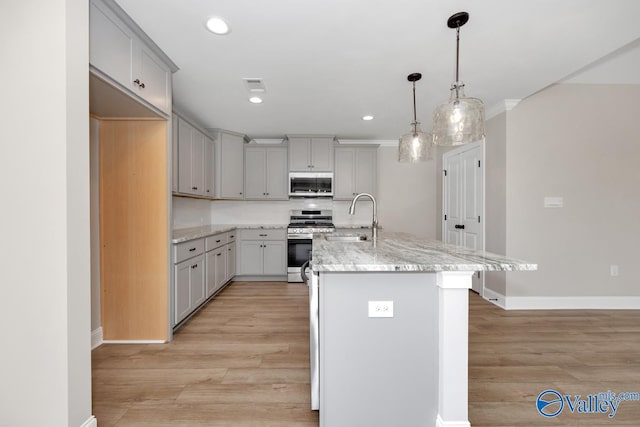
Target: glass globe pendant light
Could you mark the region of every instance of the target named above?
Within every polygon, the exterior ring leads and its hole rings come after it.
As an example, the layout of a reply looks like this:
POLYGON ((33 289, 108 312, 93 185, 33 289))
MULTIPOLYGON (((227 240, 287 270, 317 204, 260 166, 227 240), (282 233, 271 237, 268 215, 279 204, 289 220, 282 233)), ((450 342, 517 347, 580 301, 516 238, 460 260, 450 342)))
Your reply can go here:
POLYGON ((413 83, 413 107, 414 117, 411 123, 411 131, 400 138, 399 143, 399 156, 398 158, 400 162, 416 162, 430 160, 432 157, 431 153, 432 139, 431 135, 421 131, 416 116, 415 83, 422 78, 421 73, 412 73, 406 78, 413 83))
POLYGON ((460 12, 451 16, 447 22, 448 28, 456 28, 456 77, 451 87, 450 101, 437 107, 434 113, 433 122, 433 141, 435 145, 450 146, 465 144, 481 140, 485 137, 484 120, 484 106, 481 99, 466 97, 464 91, 464 83, 459 80, 459 38, 460 27, 468 22, 469 16, 468 12, 460 12))

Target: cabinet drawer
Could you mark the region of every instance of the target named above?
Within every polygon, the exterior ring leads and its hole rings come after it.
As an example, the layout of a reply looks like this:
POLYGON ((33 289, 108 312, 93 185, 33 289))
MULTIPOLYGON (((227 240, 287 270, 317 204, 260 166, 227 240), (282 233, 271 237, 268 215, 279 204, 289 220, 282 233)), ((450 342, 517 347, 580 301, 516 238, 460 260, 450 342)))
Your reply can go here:
POLYGON ((243 229, 239 231, 239 238, 242 240, 286 240, 286 229, 243 229))
POLYGON ((178 263, 182 261, 200 254, 204 253, 204 239, 197 239, 174 245, 173 262, 178 263))
POLYGON ((222 233, 207 237, 206 238, 205 245, 206 251, 209 251, 224 245, 228 242, 228 233, 222 233))

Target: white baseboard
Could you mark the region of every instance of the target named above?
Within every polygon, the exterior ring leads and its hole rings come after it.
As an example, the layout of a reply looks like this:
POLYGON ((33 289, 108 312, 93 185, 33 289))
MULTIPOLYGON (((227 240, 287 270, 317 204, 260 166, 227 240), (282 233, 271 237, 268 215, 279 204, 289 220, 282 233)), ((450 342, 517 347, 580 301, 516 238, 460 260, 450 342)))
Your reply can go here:
POLYGON ((443 421, 439 413, 437 416, 436 423, 436 427, 471 427, 471 426, 470 422, 466 421, 443 421))
POLYGON ((506 310, 538 310, 561 309, 598 309, 611 310, 640 309, 640 297, 602 296, 571 296, 567 297, 506 297, 506 310))
POLYGON ((167 342, 168 341, 162 340, 103 340, 104 345, 105 344, 163 344, 167 342))
POLYGON ((498 306, 506 310, 558 310, 583 309, 606 310, 636 310, 640 309, 640 297, 632 296, 628 297, 618 296, 570 296, 548 297, 537 297, 533 296, 527 297, 505 296, 489 289, 485 287, 484 294, 484 298, 498 306))
POLYGON ((83 423, 80 427, 97 427, 97 419, 92 415, 88 420, 83 423))
POLYGON ((91 336, 91 350, 92 350, 100 346, 103 342, 103 332, 102 327, 99 327, 92 331, 91 336))
POLYGON ((490 289, 485 287, 484 290, 483 294, 483 298, 500 307, 504 309, 506 309, 505 302, 505 296, 490 289))

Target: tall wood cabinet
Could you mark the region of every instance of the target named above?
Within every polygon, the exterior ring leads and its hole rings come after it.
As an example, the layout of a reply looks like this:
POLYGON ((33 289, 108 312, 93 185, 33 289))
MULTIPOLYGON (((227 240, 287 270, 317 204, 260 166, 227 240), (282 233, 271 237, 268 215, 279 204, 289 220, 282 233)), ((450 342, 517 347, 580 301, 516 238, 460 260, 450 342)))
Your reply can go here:
POLYGON ((171 118, 171 76, 178 68, 123 10, 114 0, 89 0, 90 112, 98 122, 99 166, 99 195, 92 194, 91 198, 99 198, 100 214, 100 309, 92 305, 92 310, 101 309, 101 323, 104 340, 144 340, 165 341, 170 339, 169 298, 170 281, 169 250, 170 216, 168 187, 172 165, 168 164, 171 118))
POLYGON ((247 144, 245 147, 245 175, 244 179, 245 189, 245 200, 288 200, 287 179, 287 147, 282 145, 253 145, 247 144))

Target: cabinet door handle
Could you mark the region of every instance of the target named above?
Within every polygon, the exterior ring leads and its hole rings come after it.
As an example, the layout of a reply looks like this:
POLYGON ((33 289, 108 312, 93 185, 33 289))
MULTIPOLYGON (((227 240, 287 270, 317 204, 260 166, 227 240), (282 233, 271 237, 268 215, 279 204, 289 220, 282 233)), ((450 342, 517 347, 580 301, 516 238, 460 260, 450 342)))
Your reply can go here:
POLYGON ((454 228, 459 229, 465 229, 465 225, 457 224, 454 227, 454 228))
POLYGON ((207 189, 206 192, 209 193, 210 191, 211 190, 207 189))
POLYGON ((221 256, 222 253, 218 253, 218 254, 215 255, 217 256, 221 256))
POLYGON ((194 187, 196 186, 192 187, 192 190, 197 190, 198 188, 199 187, 194 187))
POLYGON ((190 267, 193 269, 194 269, 198 267, 198 264, 195 264, 190 267))
POLYGON ((195 246, 194 248, 190 248, 189 251, 192 252, 196 250, 195 246))
POLYGON ((145 84, 143 82, 142 84, 141 82, 140 87, 144 89, 145 88, 145 84))
POLYGON ((137 85, 140 86, 141 83, 139 79, 135 79, 133 82, 137 85))
POLYGON ((259 234, 260 237, 266 237, 269 235, 265 234, 259 234))
POLYGON ((228 251, 231 251, 231 248, 228 248, 228 251))
POLYGON ((220 243, 222 241, 220 240, 216 240, 216 243, 220 243))
POLYGON ((235 238, 235 235, 230 235, 231 238, 235 238))
POLYGON ((242 195, 244 193, 241 192, 238 194, 242 195))

